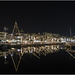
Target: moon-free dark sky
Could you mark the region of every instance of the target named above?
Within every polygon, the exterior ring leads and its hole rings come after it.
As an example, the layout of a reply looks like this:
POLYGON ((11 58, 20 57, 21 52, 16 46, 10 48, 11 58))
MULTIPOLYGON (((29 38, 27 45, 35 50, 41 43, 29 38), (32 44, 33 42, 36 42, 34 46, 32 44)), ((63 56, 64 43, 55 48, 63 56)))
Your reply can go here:
POLYGON ((33 2, 20 2, 22 1, 18 2, 19 1, 15 2, 10 2, 6 1, 8 2, 0 2, 0 31, 3 31, 3 28, 4 26, 9 28, 8 32, 12 32, 13 26, 14 26, 14 22, 17 21, 19 26, 19 30, 20 29, 22 28, 26 34, 28 32, 30 33, 37 32, 35 33, 42 32, 40 33, 44 32, 57 33, 63 35, 69 36, 69 28, 71 27, 73 35, 75 35, 75 2, 51 2, 52 1, 48 2, 44 1, 45 2, 39 1, 41 2, 34 1, 36 2, 31 1, 33 2))

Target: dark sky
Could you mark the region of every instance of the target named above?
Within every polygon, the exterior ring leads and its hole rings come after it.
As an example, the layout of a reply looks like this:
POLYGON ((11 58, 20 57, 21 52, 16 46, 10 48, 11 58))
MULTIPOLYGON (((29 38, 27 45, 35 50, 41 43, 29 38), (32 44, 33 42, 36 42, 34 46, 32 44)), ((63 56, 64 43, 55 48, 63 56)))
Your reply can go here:
POLYGON ((32 2, 34 1, 30 2, 26 2, 26 1, 24 2, 0 2, 0 31, 3 31, 3 27, 5 26, 9 28, 9 30, 7 31, 11 32, 12 32, 12 31, 14 24, 15 20, 17 21, 20 29, 22 28, 24 31, 25 32, 33 33, 34 32, 38 33, 39 32, 48 32, 57 33, 63 35, 68 35, 69 37, 69 28, 71 27, 73 35, 75 35, 75 2, 32 2))

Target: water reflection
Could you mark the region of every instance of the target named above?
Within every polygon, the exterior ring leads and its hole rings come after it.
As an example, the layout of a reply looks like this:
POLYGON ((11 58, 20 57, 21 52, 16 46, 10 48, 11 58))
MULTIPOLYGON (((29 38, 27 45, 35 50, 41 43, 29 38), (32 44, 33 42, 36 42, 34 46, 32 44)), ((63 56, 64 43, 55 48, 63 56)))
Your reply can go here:
POLYGON ((16 72, 18 70, 21 60, 23 56, 23 55, 27 54, 31 54, 35 56, 36 58, 40 60, 41 59, 41 55, 46 56, 46 55, 51 53, 55 53, 59 52, 59 51, 64 49, 71 57, 75 58, 75 50, 74 50, 67 48, 66 48, 61 45, 48 45, 44 46, 32 47, 28 47, 16 48, 12 48, 8 49, 0 50, 0 57, 4 57, 5 61, 4 64, 8 64, 7 58, 10 56, 12 60, 15 70, 16 72))
POLYGON ((73 58, 75 58, 75 49, 70 48, 66 48, 66 52, 73 58))
POLYGON ((32 47, 28 47, 16 48, 11 48, 7 50, 3 50, 5 51, 1 50, 0 53, 0 57, 4 57, 5 61, 5 64, 7 64, 7 59, 8 55, 10 55, 14 65, 15 70, 17 71, 18 70, 21 59, 24 54, 32 54, 39 59, 40 59, 40 55, 42 55, 46 56, 47 54, 56 52, 60 50, 60 46, 58 45, 47 45, 45 46, 32 47))

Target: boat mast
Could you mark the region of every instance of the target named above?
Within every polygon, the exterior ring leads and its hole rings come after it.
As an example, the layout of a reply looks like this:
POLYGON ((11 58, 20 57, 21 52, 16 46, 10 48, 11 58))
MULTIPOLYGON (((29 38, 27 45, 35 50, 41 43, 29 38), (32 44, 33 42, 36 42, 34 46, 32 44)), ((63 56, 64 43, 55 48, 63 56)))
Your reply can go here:
POLYGON ((71 26, 70 28, 70 51, 71 49, 71 26))
POLYGON ((70 40, 71 38, 71 26, 70 28, 70 40))

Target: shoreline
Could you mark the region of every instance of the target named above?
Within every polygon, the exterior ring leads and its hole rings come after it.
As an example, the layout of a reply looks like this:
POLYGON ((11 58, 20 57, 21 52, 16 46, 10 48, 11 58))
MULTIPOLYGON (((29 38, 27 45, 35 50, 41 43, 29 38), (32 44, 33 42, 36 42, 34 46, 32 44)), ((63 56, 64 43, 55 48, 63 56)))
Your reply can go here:
POLYGON ((49 44, 24 44, 14 45, 6 44, 2 44, 1 43, 0 48, 3 47, 28 47, 29 46, 34 47, 39 46, 52 45, 64 45, 64 43, 51 43, 49 44))

